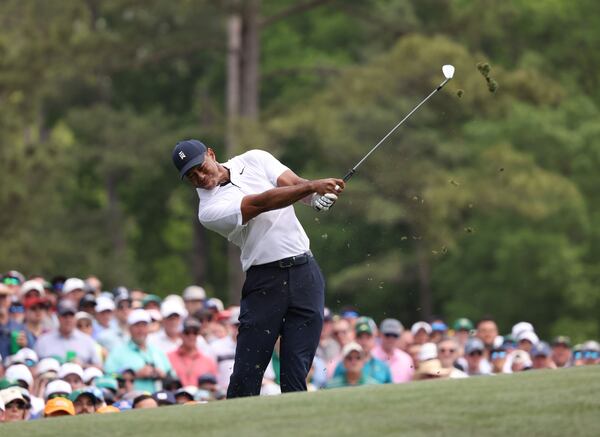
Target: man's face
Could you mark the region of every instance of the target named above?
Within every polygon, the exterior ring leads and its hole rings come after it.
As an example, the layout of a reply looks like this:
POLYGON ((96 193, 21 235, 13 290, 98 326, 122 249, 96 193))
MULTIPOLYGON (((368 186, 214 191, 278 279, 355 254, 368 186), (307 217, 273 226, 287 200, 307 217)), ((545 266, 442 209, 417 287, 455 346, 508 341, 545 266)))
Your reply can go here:
POLYGON ((364 360, 362 354, 357 351, 351 351, 344 359, 344 366, 346 369, 347 373, 356 374, 361 372, 364 364, 364 360))
POLYGON ((184 347, 191 349, 195 348, 197 343, 197 338, 199 334, 199 329, 197 328, 186 328, 182 333, 182 343, 184 347))
POLYGON ((73 404, 74 406, 76 415, 85 414, 90 414, 95 413, 95 404, 91 396, 87 395, 80 395, 77 399, 73 404))
POLYGON ((185 306, 188 313, 189 314, 191 315, 198 311, 202 309, 204 305, 204 301, 202 300, 186 300, 185 302, 185 306))
POLYGON ((121 300, 117 305, 116 316, 118 320, 122 323, 126 323, 127 319, 128 316, 131 310, 131 302, 127 300, 121 300))
POLYGON ((96 314, 96 319, 100 325, 105 326, 103 327, 108 327, 113 316, 113 311, 109 310, 108 310, 97 313, 96 314))
POLYGON ((429 335, 425 329, 419 329, 416 334, 415 332, 414 338, 414 342, 418 344, 423 344, 429 341, 429 335))
POLYGON ((495 350, 491 352, 490 357, 491 362, 495 373, 499 373, 502 372, 504 365, 506 361, 507 352, 504 350, 495 350))
POLYGON ((62 379, 68 383, 69 383, 73 391, 84 387, 84 386, 83 382, 80 376, 76 374, 68 374, 62 379))
POLYGON ((362 347, 365 352, 365 355, 369 355, 371 351, 375 344, 375 338, 372 334, 368 333, 359 333, 356 338, 356 342, 362 347))
POLYGON ((465 357, 467 361, 468 365, 471 370, 476 370, 478 369, 483 356, 483 352, 479 350, 475 350, 466 355, 465 357))
POLYGON ((30 307, 25 310, 25 318, 26 322, 35 323, 40 323, 46 318, 47 314, 46 306, 42 303, 38 303, 30 307))
POLYGON ((64 334, 71 334, 74 330, 76 326, 75 315, 71 313, 67 313, 58 317, 59 323, 59 330, 64 334))
POLYGON ((438 348, 438 357, 442 363, 442 367, 446 368, 450 368, 453 364, 457 357, 457 345, 452 341, 445 340, 439 343, 438 348))
POLYGON ((554 362, 558 367, 562 367, 568 363, 570 359, 571 355, 571 349, 567 345, 563 344, 557 344, 552 347, 552 358, 554 362))
POLYGON ((497 326, 495 322, 490 320, 487 320, 480 323, 477 328, 477 336, 483 341, 486 346, 493 344, 494 340, 498 334, 497 326))
POLYGON ((333 331, 334 337, 338 342, 342 346, 343 346, 349 343, 353 340, 349 322, 343 319, 336 323, 333 331))
POLYGON ((181 317, 177 314, 170 314, 167 318, 163 319, 163 326, 166 333, 170 336, 176 336, 179 332, 181 317))
POLYGON ((399 335, 391 333, 381 334, 381 344, 383 349, 387 351, 390 351, 397 347, 399 338, 399 335))
POLYGON ((93 330, 92 321, 86 318, 81 318, 83 319, 78 320, 76 324, 77 329, 86 334, 91 336, 93 332, 93 330))
POLYGON ((146 339, 148 335, 149 330, 149 326, 146 322, 141 322, 130 326, 130 332, 132 340, 137 344, 141 345, 145 344, 146 339))
POLYGON ((518 342, 518 349, 522 350, 526 352, 530 352, 533 345, 532 345, 531 341, 525 339, 518 342))
POLYGON ((532 365, 534 369, 542 369, 549 368, 549 358, 544 355, 539 355, 532 357, 532 365))
POLYGON ((202 165, 194 167, 186 173, 186 177, 194 187, 209 190, 215 188, 220 183, 219 176, 219 168, 213 151, 209 148, 206 153, 204 161, 202 165))
POLYGON ((5 405, 5 414, 4 420, 5 422, 20 421, 25 420, 27 413, 27 406, 25 402, 19 399, 11 402, 5 405))

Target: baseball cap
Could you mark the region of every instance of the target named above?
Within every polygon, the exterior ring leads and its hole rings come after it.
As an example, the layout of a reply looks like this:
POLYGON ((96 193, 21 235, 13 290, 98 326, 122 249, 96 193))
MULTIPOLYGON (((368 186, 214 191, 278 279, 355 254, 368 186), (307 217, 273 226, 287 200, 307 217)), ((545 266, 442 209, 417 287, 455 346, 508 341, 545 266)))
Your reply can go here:
POLYGON ((75 315, 78 311, 77 312, 77 308, 75 305, 72 301, 67 299, 63 299, 58 303, 57 307, 57 311, 58 315, 63 316, 69 314, 75 315))
POLYGON ((79 304, 79 308, 82 309, 86 307, 88 307, 95 308, 96 304, 96 297, 92 294, 86 294, 80 299, 79 304))
POLYGON ((164 319, 173 315, 177 315, 181 317, 187 317, 187 312, 184 307, 181 306, 178 302, 171 300, 162 303, 161 308, 161 314, 164 319))
POLYGON ((535 344, 532 346, 530 354, 533 357, 543 356, 546 357, 550 356, 551 352, 550 347, 547 342, 541 341, 535 344))
POLYGON ((118 407, 111 405, 108 405, 100 407, 96 410, 96 413, 102 414, 113 413, 120 413, 121 411, 118 407))
POLYGON ((13 285, 19 285, 25 282, 25 278, 23 274, 18 271, 14 270, 10 270, 12 271, 9 271, 3 275, 2 276, 2 280, 4 281, 7 279, 13 279, 17 281, 18 283, 13 285))
POLYGON ((79 278, 77 278, 73 277, 66 280, 63 285, 62 292, 63 294, 67 294, 72 292, 76 290, 83 290, 85 289, 85 285, 84 281, 79 278))
POLYGON ((183 294, 183 298, 185 301, 192 300, 206 300, 206 292, 204 288, 196 285, 190 285, 184 289, 183 294))
POLYGON ((118 382, 116 378, 108 376, 101 376, 97 378, 96 378, 94 382, 94 385, 99 388, 112 390, 115 392, 119 391, 118 390, 118 382))
POLYGON ((28 402, 24 395, 22 391, 19 387, 9 387, 0 391, 0 397, 4 403, 5 406, 12 402, 16 400, 20 400, 28 404, 28 402))
POLYGON ((467 318, 459 318, 454 322, 453 327, 454 331, 459 331, 464 330, 469 331, 474 329, 474 326, 471 320, 467 318))
POLYGON ((194 167, 203 164, 207 149, 205 145, 199 141, 194 139, 187 139, 189 140, 184 140, 177 143, 172 152, 172 159, 175 166, 179 172, 180 178, 183 179, 188 171, 194 167))
POLYGON ((483 352, 485 348, 484 344, 481 339, 480 339, 476 337, 473 337, 468 339, 465 345, 465 354, 468 355, 472 353, 472 352, 479 351, 483 352))
POLYGON ((47 357, 40 360, 37 365, 36 369, 39 376, 51 373, 56 375, 60 369, 60 365, 59 361, 51 357, 47 357))
POLYGON ((124 399, 114 403, 113 406, 118 408, 121 411, 123 411, 132 409, 132 405, 130 401, 124 399))
POLYGON ((376 325, 372 318, 365 317, 361 317, 356 320, 355 331, 356 335, 359 335, 365 333, 372 335, 376 332, 376 325))
POLYGON ((525 340, 529 341, 533 344, 539 343, 539 339, 535 332, 531 331, 521 331, 517 337, 517 342, 519 342, 525 340))
POLYGON ((150 303, 155 303, 160 306, 162 302, 161 298, 158 296, 153 294, 149 294, 143 298, 142 303, 142 307, 144 307, 150 303))
POLYGON ((29 348, 21 348, 13 357, 12 363, 17 363, 24 364, 28 367, 32 367, 38 364, 39 359, 37 353, 33 350, 29 348))
POLYGON ((428 342, 422 345, 419 351, 418 358, 420 362, 427 361, 438 357, 437 347, 436 343, 428 342))
POLYGON ((513 364, 522 364, 526 366, 531 366, 531 359, 529 353, 526 352, 521 350, 517 350, 513 352, 512 359, 513 364))
POLYGON ((594 340, 590 340, 583 343, 582 347, 583 351, 600 352, 600 344, 596 341, 594 340))
POLYGON ((411 328, 411 332, 414 336, 415 335, 421 330, 425 330, 425 331, 428 335, 431 334, 432 330, 431 325, 428 323, 423 321, 419 321, 415 323, 414 323, 411 328))
POLYGON ((74 374, 78 376, 83 380, 83 370, 81 366, 80 365, 75 363, 68 362, 63 364, 62 365, 58 373, 58 377, 61 379, 65 378, 67 375, 74 374))
POLYGON ((93 317, 88 313, 84 311, 80 311, 75 314, 75 320, 78 321, 85 319, 92 321, 93 321, 93 317))
POLYGON ((361 355, 363 354, 363 350, 361 346, 357 343, 355 342, 351 342, 347 344, 346 344, 342 350, 342 355, 344 358, 348 356, 351 352, 355 351, 360 353, 361 355))
POLYGON ((175 392, 175 396, 176 398, 182 395, 188 396, 189 400, 194 400, 195 396, 195 395, 198 390, 196 386, 186 386, 179 389, 175 392))
POLYGON ((174 395, 172 392, 166 391, 160 391, 152 394, 152 396, 155 400, 159 406, 165 406, 172 405, 176 404, 176 400, 174 395))
POLYGON ((36 291, 38 292, 40 297, 44 297, 45 293, 42 283, 36 280, 30 280, 23 283, 20 290, 20 295, 23 296, 30 292, 31 291, 36 291))
POLYGON ((563 345, 570 348, 571 346, 571 341, 570 337, 566 336, 558 336, 553 338, 551 344, 552 346, 563 345))
POLYGON ((432 331, 445 331, 448 329, 447 325, 443 322, 435 322, 431 324, 432 331))
POLYGON ((183 324, 183 329, 184 331, 190 329, 198 329, 198 331, 201 327, 201 324, 199 320, 194 317, 190 317, 186 318, 183 324))
POLYGON ((214 309, 218 311, 219 312, 224 310, 224 305, 222 301, 220 299, 216 298, 211 298, 206 301, 206 302, 205 306, 210 309, 214 309))
POLYGON ((331 311, 328 307, 324 307, 324 311, 323 315, 324 317, 324 321, 328 322, 333 320, 333 315, 331 311))
POLYGON ((94 378, 102 377, 103 375, 103 371, 94 366, 86 368, 83 372, 83 382, 86 384, 90 384, 94 378))
POLYGON ((48 383, 45 389, 44 393, 44 397, 46 400, 53 396, 59 395, 68 398, 72 391, 70 384, 65 381, 60 379, 56 379, 48 383))
POLYGON ((206 383, 213 384, 217 384, 217 381, 216 376, 211 373, 205 373, 201 375, 200 375, 198 379, 198 385, 204 384, 206 383))
POLYGON ((24 299, 23 304, 25 308, 25 309, 29 309, 36 305, 48 305, 48 301, 47 299, 43 297, 32 296, 24 299))
POLYGON ((68 415, 75 415, 74 405, 71 400, 61 397, 56 397, 48 400, 44 408, 44 416, 49 416, 55 413, 60 412, 64 412, 68 415))
POLYGON ((146 399, 152 398, 152 394, 148 392, 134 391, 127 394, 127 399, 125 400, 130 400, 131 398, 131 404, 132 408, 135 408, 138 403, 146 399))
POLYGON ((385 335, 385 334, 400 335, 404 329, 400 321, 396 319, 389 318, 383 320, 380 325, 380 329, 381 333, 385 335))
POLYGON ((530 332, 534 332, 534 328, 532 324, 528 322, 523 321, 517 323, 513 326, 511 330, 511 334, 514 338, 518 338, 521 333, 524 332, 528 331, 530 332))
POLYGON ((33 377, 31 372, 27 366, 23 364, 15 364, 8 367, 5 372, 5 378, 16 381, 22 381, 26 383, 30 387, 33 383, 33 377))
POLYGON ((96 299, 95 312, 100 313, 106 311, 114 311, 116 307, 115 308, 115 304, 113 300, 109 298, 104 296, 101 296, 96 299))
POLYGON ((147 310, 141 309, 136 309, 132 311, 131 311, 127 319, 128 325, 133 325, 139 323, 148 323, 148 324, 152 322, 150 315, 147 310))
POLYGON ((87 395, 91 397, 94 404, 104 401, 102 393, 99 388, 93 387, 86 387, 84 388, 75 390, 69 395, 69 399, 75 403, 80 396, 87 395))

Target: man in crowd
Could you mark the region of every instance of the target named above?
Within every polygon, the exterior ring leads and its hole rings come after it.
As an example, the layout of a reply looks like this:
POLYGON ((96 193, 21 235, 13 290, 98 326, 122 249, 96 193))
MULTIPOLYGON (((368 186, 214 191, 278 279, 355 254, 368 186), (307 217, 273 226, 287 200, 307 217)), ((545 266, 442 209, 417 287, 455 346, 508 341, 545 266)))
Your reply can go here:
POLYGON ((531 348, 530 354, 532 361, 532 365, 533 369, 554 369, 557 367, 554 363, 551 358, 551 349, 549 345, 545 341, 540 341, 531 348))
MULTIPOLYGON (((375 323, 371 318, 365 317, 361 317, 356 320, 355 329, 356 342, 361 346, 364 364, 363 372, 380 383, 391 383, 392 379, 389 366, 384 362, 376 358, 372 355, 372 351, 375 346, 375 336, 377 328, 375 323)), ((343 361, 336 366, 334 377, 342 375, 345 368, 343 361)))
POLYGON ((174 371, 184 387, 197 384, 198 379, 201 375, 206 373, 217 374, 217 367, 216 363, 211 357, 207 357, 198 350, 197 343, 197 338, 200 332, 200 322, 192 316, 184 320, 181 345, 175 350, 171 351, 168 355, 169 360, 174 371))
POLYGON ((110 351, 105 366, 105 373, 119 373, 125 369, 132 369, 135 373, 135 378, 134 386, 136 390, 152 392, 161 389, 159 381, 171 372, 171 366, 165 354, 160 350, 152 346, 147 343, 148 330, 151 319, 147 311, 142 309, 136 309, 131 312, 128 319, 131 339, 126 343, 110 351))
POLYGON ((85 367, 92 365, 99 367, 101 363, 100 357, 97 352, 95 342, 91 337, 76 329, 76 324, 75 315, 78 309, 72 301, 63 299, 58 305, 57 310, 59 326, 54 330, 40 336, 35 345, 35 350, 40 358, 55 356, 59 356, 66 360, 73 359, 85 367))
POLYGON ((454 337, 459 344, 462 349, 471 335, 471 332, 474 328, 472 321, 467 318, 459 318, 454 322, 453 327, 454 333, 454 337))
POLYGON ((400 336, 403 330, 403 327, 399 320, 389 318, 382 321, 380 328, 380 343, 373 348, 372 355, 376 358, 384 362, 389 366, 392 376, 392 383, 402 383, 407 382, 413 379, 414 369, 414 364, 412 359, 409 354, 399 349, 397 346, 400 336))
POLYGON ((10 319, 9 314, 9 308, 11 304, 11 300, 12 292, 10 288, 4 284, 0 282, 0 356, 5 357, 17 352, 13 346, 24 347, 33 347, 35 340, 31 334, 26 330, 25 326, 10 319), (10 343, 15 343, 14 339, 16 339, 16 345, 10 343))
POLYGON ((85 294, 85 285, 84 281, 78 278, 73 277, 68 279, 63 283, 62 293, 63 299, 71 300, 77 309, 79 304, 79 303, 85 294))
POLYGON ((432 332, 432 329, 430 324, 424 321, 418 321, 412 325, 411 330, 412 335, 413 333, 413 343, 421 345, 425 343, 429 342, 430 336, 432 332))
POLYGON ((203 287, 195 285, 190 285, 184 289, 182 294, 185 305, 186 310, 189 315, 193 315, 204 308, 204 303, 206 299, 206 292, 203 287))
POLYGON ((127 320, 132 307, 132 301, 130 297, 129 292, 125 287, 118 287, 112 292, 115 296, 115 304, 116 308, 113 326, 109 329, 104 330, 98 334, 97 340, 100 345, 109 351, 125 343, 129 340, 129 328, 127 320))
POLYGON ((73 402, 74 409, 76 415, 87 414, 92 414, 96 412, 99 407, 103 406, 103 398, 99 389, 95 387, 86 387, 88 388, 79 389, 74 391, 69 395, 69 399, 73 402))
POLYGON ((456 338, 444 337, 437 345, 438 358, 442 368, 450 370, 448 377, 452 378, 464 378, 469 376, 455 366, 461 350, 458 342, 456 338))
POLYGON ((478 337, 473 337, 468 340, 465 346, 465 357, 467 364, 465 371, 469 376, 482 375, 487 375, 491 374, 491 366, 484 356, 485 350, 485 346, 482 340, 478 337))
POLYGON ((239 324, 239 307, 233 307, 231 311, 228 325, 229 333, 226 337, 215 341, 210 345, 217 363, 217 379, 219 388, 226 392, 233 369, 239 324))
POLYGON ((158 332, 149 335, 148 340, 149 344, 167 354, 177 349, 180 345, 182 340, 180 335, 181 331, 181 323, 183 318, 187 316, 187 311, 177 301, 171 300, 165 300, 161 305, 162 327, 158 332))
POLYGON ((17 387, 10 387, 0 391, 0 397, 1 401, 4 405, 4 422, 12 422, 28 420, 29 416, 29 410, 30 406, 22 391, 17 387))
POLYGON ((49 303, 44 297, 31 296, 24 299, 25 317, 25 325, 26 329, 33 337, 36 341, 45 331, 46 333, 45 326, 49 317, 48 315, 49 303))
POLYGON ((379 381, 373 378, 363 371, 366 360, 366 356, 361 346, 358 343, 352 342, 343 347, 342 353, 343 360, 342 362, 343 368, 343 372, 331 379, 327 385, 327 388, 334 388, 354 386, 379 384, 379 381))
POLYGON ((553 361, 558 368, 570 367, 572 365, 571 358, 571 341, 569 337, 563 336, 558 336, 553 339, 551 343, 552 354, 551 357, 553 361))
POLYGON ((498 335, 498 328, 496 322, 490 317, 484 317, 477 322, 476 329, 476 337, 480 339, 484 345, 483 356, 487 361, 489 358, 489 353, 493 348, 495 339, 498 335))

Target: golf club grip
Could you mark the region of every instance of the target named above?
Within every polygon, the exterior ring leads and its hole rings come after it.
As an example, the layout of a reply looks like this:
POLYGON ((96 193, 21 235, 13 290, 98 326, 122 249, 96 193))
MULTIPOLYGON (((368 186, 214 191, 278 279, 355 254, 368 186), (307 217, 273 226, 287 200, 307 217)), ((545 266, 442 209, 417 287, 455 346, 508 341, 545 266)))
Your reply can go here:
POLYGON ((351 177, 353 176, 356 171, 355 169, 350 169, 347 174, 343 177, 343 181, 346 182, 348 182, 351 177))

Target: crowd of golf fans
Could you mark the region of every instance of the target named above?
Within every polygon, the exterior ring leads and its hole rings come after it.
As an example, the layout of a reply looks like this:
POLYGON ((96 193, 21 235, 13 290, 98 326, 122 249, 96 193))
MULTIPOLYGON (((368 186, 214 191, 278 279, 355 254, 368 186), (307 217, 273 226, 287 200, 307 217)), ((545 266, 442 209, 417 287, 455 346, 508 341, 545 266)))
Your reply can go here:
MULTIPOLYGON (((49 281, 42 277, 26 278, 15 270, 0 276, 0 422, 31 420, 55 416, 100 413, 117 413, 136 408, 153 408, 178 404, 193 405, 224 399, 234 361, 240 307, 225 308, 220 300, 207 297, 204 288, 190 285, 180 294, 164 297, 120 287, 104 292, 98 277, 84 279, 56 277, 49 281)), ((593 340, 574 345, 567 336, 559 336, 548 342, 541 340, 529 322, 516 323, 503 337, 493 318, 484 318, 474 322, 464 317, 449 323, 441 319, 417 322, 407 328, 398 320, 389 317, 377 325, 374 320, 349 308, 335 315, 326 309, 320 344, 307 382, 310 390, 387 383, 397 384, 426 379, 457 378, 596 364, 600 364, 600 344, 593 340)), ((261 395, 280 394, 278 344, 264 376, 261 395)))

